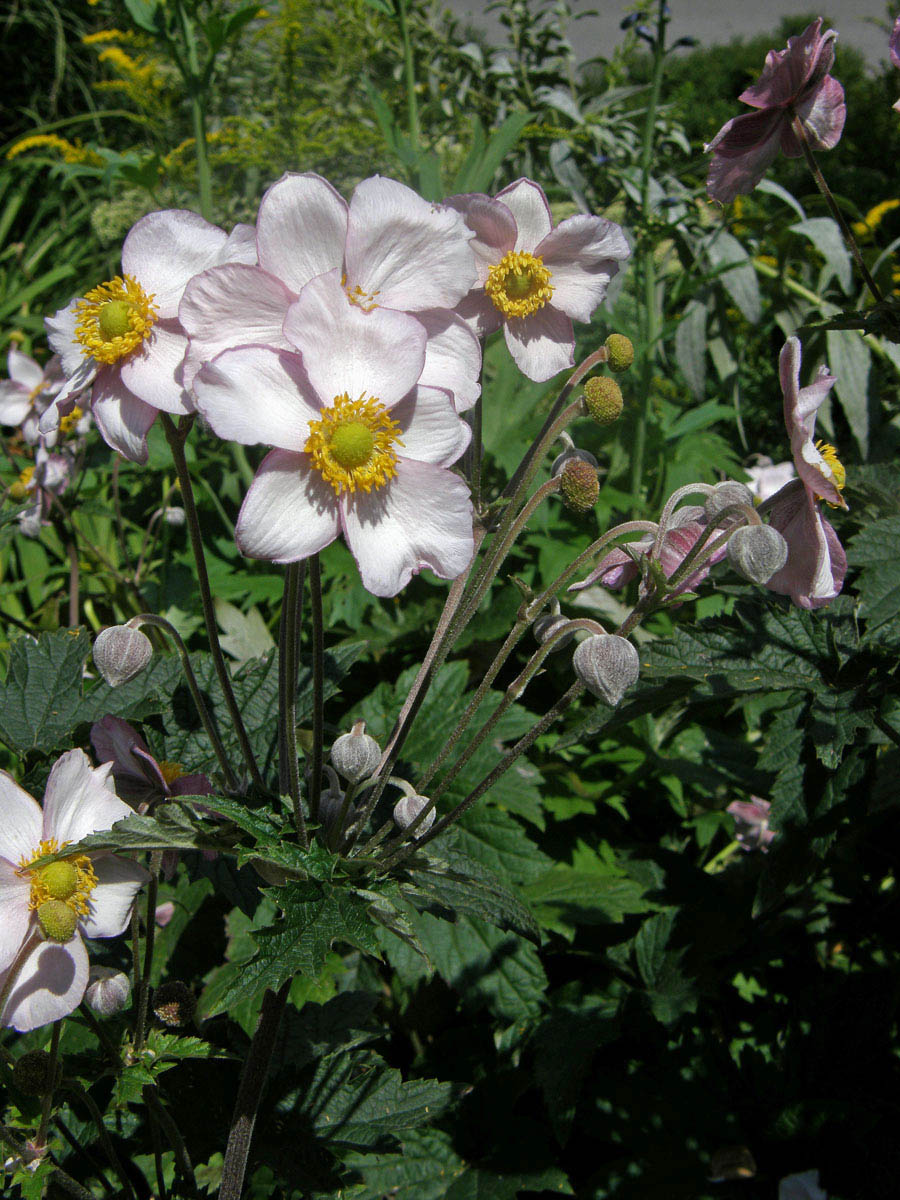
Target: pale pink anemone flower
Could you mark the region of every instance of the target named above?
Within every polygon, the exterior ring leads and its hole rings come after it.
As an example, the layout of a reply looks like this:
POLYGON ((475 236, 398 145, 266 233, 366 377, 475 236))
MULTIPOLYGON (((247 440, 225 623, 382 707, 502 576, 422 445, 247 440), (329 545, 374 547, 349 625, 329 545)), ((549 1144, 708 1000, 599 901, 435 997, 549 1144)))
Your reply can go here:
POLYGON ((478 268, 477 286, 456 310, 484 337, 503 326, 506 343, 519 369, 534 381, 544 381, 574 365, 574 320, 586 323, 605 296, 610 281, 631 252, 621 227, 603 218, 586 215, 571 216, 554 227, 546 196, 538 184, 523 178, 506 187, 494 198, 479 194, 453 196, 444 203, 459 210, 476 236, 472 244, 478 268))
POLYGON ((190 386, 199 368, 222 351, 252 343, 290 350, 294 349, 282 330, 288 309, 311 279, 337 269, 349 302, 366 312, 380 307, 414 313, 428 334, 428 352, 421 382, 451 391, 458 411, 469 409, 480 395, 481 347, 467 325, 451 311, 475 282, 475 269, 470 232, 457 213, 430 204, 401 182, 377 176, 361 181, 348 204, 325 179, 313 173, 288 174, 269 188, 261 201, 257 221, 258 266, 226 265, 203 272, 187 286, 178 312, 191 341, 184 368, 186 386, 190 386))
MULTIPOLYGON (((900 68, 900 16, 898 16, 893 27, 889 42, 889 49, 890 61, 896 68, 900 68)), ((892 106, 894 110, 900 111, 900 99, 892 106)))
POLYGON ((707 191, 711 198, 727 204, 739 193, 749 193, 755 188, 780 151, 788 157, 800 157, 804 151, 792 125, 795 116, 800 120, 812 149, 832 149, 840 139, 846 116, 843 86, 828 73, 833 65, 835 30, 821 34, 822 18, 817 18, 802 34, 789 40, 785 51, 769 51, 761 77, 740 95, 739 100, 759 111, 730 119, 704 149, 714 154, 707 180, 707 191))
MULTIPOLYGON (((654 543, 653 535, 645 535, 628 544, 629 549, 616 547, 604 555, 593 570, 580 582, 570 585, 568 591, 579 591, 596 584, 615 590, 623 587, 641 574, 641 564, 647 557, 654 543)), ((708 523, 702 506, 685 505, 673 513, 669 527, 662 540, 658 561, 665 577, 671 578, 700 540, 706 536, 708 523)), ((723 544, 698 568, 677 585, 675 595, 694 590, 708 576, 710 568, 725 557, 727 547, 723 544)))
POLYGON ((34 464, 23 471, 19 481, 24 491, 24 498, 30 498, 32 504, 16 516, 21 532, 27 537, 37 537, 41 529, 48 521, 54 497, 62 495, 66 490, 70 481, 74 462, 72 454, 68 452, 53 453, 43 445, 39 445, 35 452, 34 464))
POLYGON ((762 502, 780 490, 796 476, 792 460, 775 464, 768 456, 758 455, 755 465, 743 468, 748 477, 747 486, 756 500, 762 502))
POLYGON ((13 345, 8 351, 7 360, 8 379, 0 379, 0 425, 15 427, 23 426, 31 417, 42 411, 62 385, 63 381, 58 357, 52 358, 45 367, 13 345))
POLYGON ((817 502, 820 498, 833 507, 847 508, 841 494, 845 479, 845 471, 832 446, 813 440, 816 413, 836 381, 822 365, 810 385, 800 389, 801 343, 792 336, 782 349, 779 362, 785 421, 790 440, 793 462, 799 477, 764 503, 770 514, 770 523, 785 539, 788 545, 788 558, 785 566, 764 585, 775 593, 788 595, 798 606, 808 609, 821 607, 840 593, 846 573, 846 556, 833 528, 821 515, 817 502))
POLYGON ((92 385, 91 410, 105 442, 131 461, 145 462, 148 454, 146 435, 160 411, 179 416, 194 411, 191 398, 183 383, 182 366, 189 342, 178 320, 178 306, 187 281, 195 274, 222 262, 254 263, 256 256, 254 229, 240 224, 229 234, 186 209, 150 213, 135 224, 125 239, 122 252, 122 275, 95 287, 45 321, 51 346, 59 355, 68 381, 41 419, 41 433, 51 434, 76 393, 92 385))
POLYGON ((752 795, 749 801, 734 801, 727 806, 726 811, 735 820, 735 838, 744 851, 759 850, 766 853, 777 832, 769 827, 770 802, 752 795))
POLYGON ((4 772, 0 772, 0 1024, 24 1032, 67 1016, 81 1001, 88 982, 89 963, 83 939, 119 936, 126 929, 136 893, 149 876, 139 864, 108 854, 79 854, 33 870, 29 865, 45 854, 56 852, 94 832, 106 830, 133 811, 108 788, 109 764, 93 770, 85 753, 76 749, 63 754, 52 767, 45 790, 43 808, 4 772))
POLYGON ((245 444, 266 444, 276 447, 265 457, 243 502, 236 528, 237 545, 246 556, 290 563, 317 553, 342 533, 357 562, 365 587, 376 596, 393 596, 425 566, 444 578, 456 578, 468 564, 473 554, 472 510, 467 485, 446 469, 460 457, 469 442, 470 429, 457 415, 448 391, 421 383, 427 341, 424 328, 413 316, 381 307, 368 312, 348 303, 337 270, 313 279, 290 308, 283 326, 293 352, 253 345, 224 352, 200 370, 194 381, 198 409, 219 437, 245 444))

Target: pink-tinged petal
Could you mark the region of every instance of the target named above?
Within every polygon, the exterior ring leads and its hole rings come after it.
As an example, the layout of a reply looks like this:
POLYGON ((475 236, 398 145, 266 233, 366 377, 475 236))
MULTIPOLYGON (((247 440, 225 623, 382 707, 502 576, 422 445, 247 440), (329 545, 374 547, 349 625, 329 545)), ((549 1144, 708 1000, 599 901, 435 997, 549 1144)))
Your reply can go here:
POLYGON ((345 393, 353 400, 364 394, 376 397, 389 408, 407 394, 419 379, 424 365, 426 334, 423 325, 409 314, 381 308, 366 312, 349 302, 336 272, 330 272, 311 281, 288 311, 284 323, 284 333, 300 351, 310 382, 325 408, 331 406, 335 397, 345 393))
POLYGON ((153 303, 161 319, 174 318, 185 286, 192 276, 214 265, 227 240, 225 232, 189 210, 168 210, 148 214, 137 222, 126 237, 122 252, 122 268, 124 273, 133 276, 145 291, 154 297, 153 303))
POLYGON ((832 29, 821 35, 822 18, 818 18, 807 27, 801 35, 788 39, 787 48, 782 51, 769 51, 763 71, 756 83, 742 93, 739 98, 742 102, 760 109, 775 106, 783 106, 798 98, 808 86, 814 85, 830 70, 834 60, 834 41, 837 35, 832 29))
POLYGON ((82 367, 86 357, 85 350, 75 337, 76 323, 75 309, 80 300, 76 297, 51 317, 45 317, 44 322, 50 346, 59 357, 64 375, 69 379, 82 367))
POLYGON ((472 290, 456 307, 454 311, 467 325, 476 337, 483 338, 499 329, 504 321, 502 315, 483 289, 472 290))
POLYGON ((813 439, 817 411, 836 381, 824 367, 820 368, 812 383, 805 388, 800 389, 801 344, 797 338, 791 336, 782 349, 779 360, 780 381, 784 398, 784 414, 794 465, 801 480, 815 495, 833 504, 845 506, 841 494, 834 481, 832 469, 815 446, 813 439))
POLYGON ((447 467, 457 461, 471 441, 471 428, 457 416, 450 393, 443 389, 420 386, 391 410, 391 418, 401 425, 400 440, 403 444, 396 447, 399 457, 447 467))
POLYGON ((889 50, 890 60, 894 67, 900 68, 900 16, 898 16, 895 21, 889 40, 889 50))
POLYGON ((99 763, 112 763, 113 775, 123 772, 133 775, 139 770, 133 756, 133 750, 138 747, 149 754, 149 748, 135 729, 124 719, 108 714, 91 726, 90 739, 99 763))
MULTIPOLYGON (((670 529, 665 535, 660 551, 660 564, 667 580, 678 570, 687 556, 699 541, 708 542, 714 541, 720 531, 709 532, 704 522, 692 521, 680 527, 670 529)), ((726 555, 726 545, 722 546, 710 556, 699 569, 693 572, 677 585, 677 593, 693 590, 705 579, 713 565, 721 560, 726 555)))
MULTIPOLYGON (((632 556, 623 549, 616 548, 606 554, 592 571, 581 581, 569 586, 568 591, 579 591, 598 583, 607 588, 615 590, 626 585, 639 574, 638 564, 632 556)), ((636 553, 648 549, 653 539, 643 539, 632 546, 636 553)))
POLYGON ((506 321, 504 329, 506 343, 519 369, 529 378, 540 383, 551 378, 561 371, 574 366, 574 332, 570 318, 549 304, 527 318, 506 321))
POLYGON ((193 411, 193 405, 183 385, 183 363, 189 342, 177 321, 156 323, 150 336, 141 347, 118 364, 123 384, 139 399, 157 409, 172 414, 185 415, 193 411))
POLYGON ((451 208, 431 204, 405 185, 376 175, 358 184, 351 201, 345 256, 345 268, 349 288, 358 287, 380 306, 406 311, 455 306, 476 282, 475 260, 468 244, 473 236, 460 215, 451 208))
POLYGON ((742 115, 727 122, 705 150, 714 152, 707 179, 707 191, 710 197, 724 204, 732 201, 738 193, 746 194, 754 189, 778 154, 782 130, 789 123, 786 114, 776 109, 742 115))
POLYGON ((89 914, 79 921, 81 932, 88 938, 103 938, 117 936, 127 928, 135 895, 150 877, 148 872, 137 863, 114 855, 94 858, 92 865, 99 882, 89 898, 89 914))
POLYGON ((796 110, 814 149, 830 149, 837 145, 842 133, 846 118, 846 108, 843 86, 831 76, 827 76, 816 88, 812 94, 798 105, 796 110))
POLYGON ((0 380, 0 424, 8 426, 17 426, 22 423, 33 407, 33 400, 29 390, 12 380, 0 380))
POLYGON ((846 556, 832 527, 821 516, 811 494, 802 486, 795 484, 789 486, 772 502, 770 523, 788 542, 787 564, 764 585, 775 593, 788 595, 800 608, 811 609, 821 607, 840 593, 846 573, 846 556))
POLYGON ((300 357, 295 353, 262 346, 246 346, 226 351, 201 369, 193 382, 197 408, 219 437, 247 444, 266 444, 300 452, 307 441, 309 422, 320 415, 315 394, 300 357))
POLYGON ((315 276, 342 266, 347 229, 348 206, 336 190, 323 178, 313 173, 285 175, 267 190, 261 202, 257 220, 257 241, 259 265, 281 280, 296 294, 315 276))
POLYGON ((159 410, 139 399, 122 382, 119 372, 115 366, 102 369, 97 376, 92 393, 91 410, 102 437, 115 450, 131 461, 142 463, 147 461, 148 451, 146 435, 157 416, 159 410))
POLYGON ((514 249, 518 251, 534 252, 535 248, 551 231, 553 227, 552 215, 543 189, 537 184, 527 178, 521 178, 497 193, 496 200, 501 202, 510 210, 516 223, 517 233, 514 249))
POLYGON ((468 227, 476 235, 469 245, 475 257, 478 283, 482 284, 486 281, 491 267, 500 261, 506 253, 514 249, 518 232, 515 219, 506 205, 485 195, 476 193, 453 196, 443 203, 461 213, 468 227))
POLYGON ((238 263, 248 265, 254 265, 258 262, 255 226, 244 223, 237 223, 216 255, 215 265, 238 263))
POLYGON ((17 785, 6 771, 0 771, 0 857, 15 865, 31 859, 35 854, 42 835, 43 820, 40 806, 30 795, 17 785))
POLYGON ((296 295, 272 274, 256 266, 235 263, 217 267, 196 276, 187 285, 179 307, 179 320, 191 340, 183 369, 185 386, 189 389, 201 365, 225 350, 251 344, 266 345, 279 349, 291 349, 281 330, 285 315, 296 295))
POLYGON ((335 539, 340 530, 338 503, 333 489, 311 468, 308 456, 278 449, 267 455, 260 466, 243 502, 236 525, 236 541, 243 555, 278 562, 291 562, 303 559, 323 549, 335 539))
MULTIPOLYGON (((81 1001, 88 983, 89 971, 88 954, 78 933, 65 945, 42 941, 38 943, 17 970, 15 979, 0 1017, 0 1024, 24 1033, 61 1019, 73 1011, 81 1001)), ((0 992, 7 981, 5 976, 0 976, 0 992)))
POLYGON ((15 865, 0 857, 0 972, 5 971, 15 959, 26 937, 31 920, 31 913, 29 908, 30 890, 30 880, 28 876, 20 874, 15 865))
POLYGON ((58 759, 51 770, 45 790, 43 812, 43 839, 55 838, 58 844, 75 843, 94 832, 110 829, 115 823, 130 815, 133 811, 103 785, 109 771, 102 768, 94 770, 84 752, 76 748, 64 754, 58 759))
POLYGON ((364 586, 374 595, 388 597, 396 595, 409 581, 412 575, 427 567, 443 578, 455 578, 467 567, 473 555, 472 510, 468 487, 456 476, 436 466, 403 459, 397 463, 397 474, 385 488, 342 500, 342 521, 346 539, 358 565, 364 586))
POLYGON ((40 365, 32 358, 12 345, 8 351, 7 362, 9 379, 28 391, 38 388, 44 383, 44 372, 40 365))
POLYGON ((416 318, 426 330, 425 360, 419 381, 420 385, 441 387, 452 393, 457 412, 464 412, 474 405, 481 392, 480 380, 482 363, 481 343, 466 323, 458 316, 444 309, 417 312, 416 318))
POLYGON ((38 432, 47 439, 55 434, 58 429, 60 418, 74 408, 75 401, 79 396, 94 380, 98 372, 98 365, 93 358, 83 358, 75 373, 64 383, 38 421, 38 432))
POLYGON ((544 266, 550 270, 553 289, 553 306, 575 320, 588 322, 595 308, 604 300, 610 279, 618 273, 621 264, 630 255, 630 248, 621 227, 600 217, 580 215, 566 219, 536 247, 535 254, 542 258, 544 266))

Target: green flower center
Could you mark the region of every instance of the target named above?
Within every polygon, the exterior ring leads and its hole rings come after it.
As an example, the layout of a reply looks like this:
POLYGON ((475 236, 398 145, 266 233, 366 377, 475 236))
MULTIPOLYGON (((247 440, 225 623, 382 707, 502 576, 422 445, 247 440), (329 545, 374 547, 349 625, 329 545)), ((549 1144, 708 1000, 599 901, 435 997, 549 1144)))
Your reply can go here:
POLYGON ((371 429, 363 422, 347 422, 334 429, 330 443, 330 452, 334 460, 347 470, 351 470, 364 466, 371 458, 375 445, 375 437, 371 429))
POLYGON ((117 337, 123 337, 130 332, 131 325, 130 306, 125 300, 110 300, 101 307, 97 318, 100 332, 107 341, 117 337))

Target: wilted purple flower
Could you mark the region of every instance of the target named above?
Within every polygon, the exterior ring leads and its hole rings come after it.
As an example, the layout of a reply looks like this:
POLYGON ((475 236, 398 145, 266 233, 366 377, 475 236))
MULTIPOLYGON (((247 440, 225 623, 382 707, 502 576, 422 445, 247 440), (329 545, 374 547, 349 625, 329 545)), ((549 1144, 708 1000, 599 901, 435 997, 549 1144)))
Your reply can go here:
POLYGON ((135 807, 145 809, 160 801, 179 795, 210 795, 213 791, 213 786, 204 774, 185 774, 179 764, 156 761, 146 743, 129 723, 118 717, 107 715, 92 726, 90 737, 98 761, 112 763, 112 775, 116 783, 117 794, 135 807))
POLYGON ((753 795, 749 801, 735 801, 727 806, 726 810, 735 820, 735 838, 745 851, 759 850, 766 852, 771 842, 776 837, 776 832, 769 828, 768 820, 771 806, 770 802, 753 795))
POLYGON ((846 116, 843 87, 828 73, 834 61, 835 30, 821 34, 822 18, 818 18, 798 37, 789 39, 785 51, 769 51, 761 78, 739 96, 740 100, 759 111, 731 118, 704 149, 714 154, 707 180, 707 189, 711 198, 728 203, 739 193, 748 193, 755 188, 780 150, 788 157, 800 157, 804 151, 792 125, 795 116, 800 120, 809 143, 814 149, 832 149, 840 139, 846 116))

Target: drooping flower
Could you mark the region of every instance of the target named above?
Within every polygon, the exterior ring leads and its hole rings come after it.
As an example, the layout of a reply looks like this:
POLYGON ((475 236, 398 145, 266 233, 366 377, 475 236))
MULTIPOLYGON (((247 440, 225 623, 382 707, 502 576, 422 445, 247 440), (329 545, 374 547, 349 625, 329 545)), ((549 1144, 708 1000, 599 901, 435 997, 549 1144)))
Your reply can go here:
POLYGON ((531 180, 519 179, 492 198, 477 193, 452 197, 445 203, 459 210, 476 236, 472 244, 478 269, 477 285, 457 310, 483 337, 503 326, 506 342, 518 367, 532 380, 544 381, 574 364, 574 319, 586 323, 605 296, 609 283, 631 251, 620 226, 596 216, 579 215, 568 218, 555 227, 544 191, 531 180))
POLYGON ((0 379, 0 425, 21 427, 31 415, 42 412, 63 383, 58 357, 52 358, 45 367, 13 345, 8 351, 7 360, 8 379, 0 379))
POLYGON ((139 733, 124 719, 108 715, 92 725, 90 736, 97 760, 110 766, 118 795, 124 800, 143 811, 158 802, 180 795, 210 795, 213 790, 210 780, 202 773, 187 774, 179 764, 157 760, 139 733))
POLYGON ((732 801, 725 810, 735 819, 735 837, 744 851, 760 850, 766 852, 771 842, 776 836, 776 831, 769 827, 770 802, 753 795, 749 801, 732 801))
POLYGON ((182 367, 188 341, 178 319, 178 304, 190 277, 220 262, 255 262, 254 232, 250 226, 237 226, 230 236, 186 209, 150 213, 137 222, 125 239, 122 254, 122 275, 101 283, 45 321, 50 342, 59 355, 67 382, 41 420, 41 433, 48 434, 56 428, 61 415, 69 409, 76 393, 92 385, 91 409, 102 435, 109 445, 134 462, 145 462, 147 455, 146 435, 159 411, 182 415, 194 410, 183 382, 182 367))
POLYGON ((761 77, 738 98, 758 111, 732 118, 704 149, 714 154, 707 180, 707 191, 711 198, 728 204, 739 193, 749 193, 756 187, 780 150, 788 157, 800 157, 804 151, 792 125, 795 117, 799 119, 812 149, 832 149, 840 139, 846 116, 843 87, 828 73, 833 65, 836 30, 821 33, 822 19, 818 17, 800 36, 789 39, 785 51, 769 51, 761 77))
POLYGON ((460 412, 472 406, 480 393, 481 347, 463 321, 451 312, 476 279, 470 232, 456 212, 429 204, 404 184, 377 176, 361 181, 348 204, 325 179, 313 173, 287 174, 268 189, 260 205, 257 223, 258 266, 229 265, 206 271, 188 284, 180 308, 180 318, 192 341, 185 364, 185 384, 189 387, 200 367, 225 350, 252 344, 291 350, 295 349, 282 330, 286 314, 306 284, 318 275, 338 270, 347 302, 366 312, 382 307, 415 314, 429 336, 421 383, 449 389, 460 412))
POLYGON ((810 609, 823 606, 840 593, 847 567, 846 556, 833 528, 821 515, 817 502, 820 498, 833 507, 847 507, 841 495, 845 480, 845 470, 832 446, 813 440, 816 412, 835 383, 827 368, 820 367, 812 383, 805 388, 800 388, 801 343, 794 337, 788 339, 780 355, 780 378, 784 399, 784 413, 797 478, 765 502, 770 514, 770 524, 787 540, 789 553, 785 567, 774 575, 765 586, 779 594, 789 595, 798 606, 810 609))
POLYGON ((31 865, 44 855, 57 852, 93 832, 107 829, 133 811, 108 788, 109 765, 93 769, 83 751, 73 750, 61 756, 53 766, 45 790, 43 808, 5 773, 0 771, 0 1024, 24 1032, 64 1017, 80 1003, 88 983, 88 955, 82 938, 114 937, 126 929, 135 895, 149 875, 140 865, 110 854, 77 854, 38 868, 31 865))
POLYGON ((242 553, 279 562, 294 562, 322 550, 342 532, 355 557, 365 586, 377 596, 393 596, 424 566, 446 579, 458 576, 473 554, 472 512, 467 485, 446 469, 459 458, 469 441, 469 428, 458 418, 448 391, 422 384, 426 331, 413 316, 385 308, 364 309, 349 304, 337 270, 309 282, 289 311, 283 327, 294 352, 253 345, 225 352, 201 369, 194 382, 197 406, 218 436, 246 444, 264 443, 275 447, 263 461, 244 500, 235 532, 242 553))

